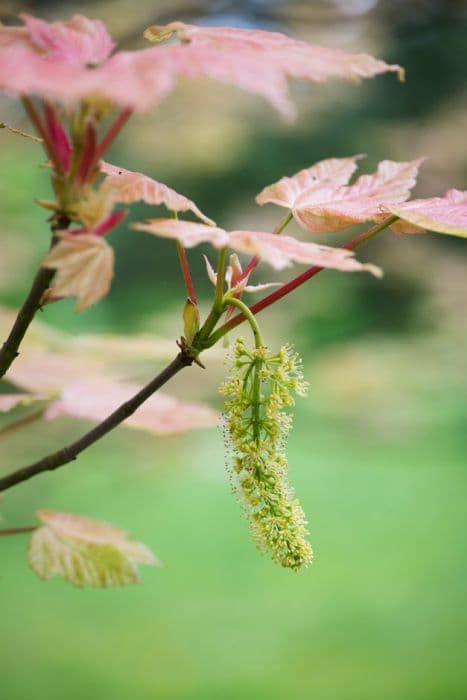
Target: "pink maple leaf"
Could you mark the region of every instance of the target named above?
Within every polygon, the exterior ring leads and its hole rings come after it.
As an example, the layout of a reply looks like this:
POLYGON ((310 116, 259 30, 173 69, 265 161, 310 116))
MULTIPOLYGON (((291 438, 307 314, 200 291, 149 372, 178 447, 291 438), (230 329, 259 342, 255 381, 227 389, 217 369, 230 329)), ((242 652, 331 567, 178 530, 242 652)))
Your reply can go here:
POLYGON ((293 203, 292 210, 295 219, 305 230, 316 233, 336 232, 355 224, 388 218, 388 207, 404 201, 409 197, 411 188, 415 185, 417 174, 423 158, 407 162, 396 162, 387 160, 380 162, 375 173, 361 176, 352 185, 338 185, 328 181, 317 182, 300 193, 293 203))
POLYGON ((152 205, 159 205, 164 204, 170 211, 181 212, 192 211, 196 216, 209 225, 216 224, 204 214, 193 201, 175 191, 166 185, 155 180, 141 173, 124 169, 101 161, 101 170, 106 176, 102 186, 103 188, 112 192, 116 202, 129 204, 139 201, 152 205))
MULTIPOLYGON (((113 44, 103 24, 77 15, 67 22, 49 23, 23 14, 24 27, 0 27, 0 89, 13 94, 36 94, 68 103, 90 95, 99 95, 125 107, 144 109, 161 101, 174 87, 179 77, 199 78, 207 77, 229 83, 262 96, 287 117, 293 116, 293 106, 288 95, 287 80, 291 78, 320 82, 335 77, 356 79, 367 78, 386 72, 402 72, 398 65, 389 65, 366 54, 357 54, 314 46, 278 33, 243 29, 205 28, 176 23, 162 29, 163 36, 175 32, 181 40, 181 45, 163 45, 141 50, 112 53, 113 44)), ((154 31, 149 29, 148 36, 154 36, 154 31)))
POLYGON ((391 213, 400 217, 399 228, 400 232, 412 232, 412 228, 407 229, 407 224, 437 232, 467 238, 467 191, 462 191, 451 189, 442 197, 412 200, 397 206, 387 207, 391 213))
POLYGON ((212 227, 201 224, 172 219, 152 219, 146 223, 134 224, 133 228, 159 236, 173 238, 180 241, 185 247, 192 247, 204 242, 210 242, 215 248, 229 247, 239 252, 259 257, 277 270, 283 269, 295 262, 346 271, 368 270, 377 276, 381 276, 381 271, 373 265, 360 263, 353 256, 353 252, 342 248, 334 248, 314 243, 301 241, 289 236, 279 236, 264 232, 237 230, 229 232, 217 227, 212 227))
MULTIPOLYGON (((44 419, 51 420, 63 416, 67 416, 95 421, 102 421, 121 404, 129 399, 143 387, 134 383, 103 377, 88 379, 84 379, 70 384, 63 389, 60 398, 47 409, 44 419)), ((183 401, 159 392, 148 399, 135 414, 124 421, 124 425, 149 431, 158 434, 174 434, 193 429, 211 427, 218 424, 218 415, 214 410, 197 402, 183 401)))
POLYGON ((50 23, 25 13, 20 15, 28 32, 28 39, 34 47, 43 52, 47 60, 79 66, 95 66, 100 64, 108 58, 115 46, 103 22, 99 20, 91 20, 81 15, 74 15, 68 22, 56 22, 50 23))
MULTIPOLYGON (((82 357, 82 353, 66 355, 35 348, 27 354, 21 355, 8 372, 7 379, 23 390, 41 394, 41 398, 52 400, 44 415, 45 419, 50 420, 65 416, 80 418, 95 421, 101 421, 121 404, 137 392, 143 386, 113 376, 108 367, 108 358, 102 360, 82 357)), ((187 430, 209 427, 218 424, 218 415, 213 409, 201 403, 180 400, 158 392, 140 407, 133 416, 125 421, 123 425, 147 430, 155 434, 181 433, 187 430)), ((9 398, 5 403, 5 410, 11 407, 9 398)), ((28 395, 26 400, 34 400, 34 396, 28 395)))
POLYGON ((346 158, 334 158, 322 160, 290 177, 283 177, 278 181, 264 188, 256 197, 256 202, 260 205, 272 203, 292 210, 299 196, 316 186, 330 186, 335 187, 347 184, 357 167, 356 161, 362 159, 364 155, 356 155, 346 158))

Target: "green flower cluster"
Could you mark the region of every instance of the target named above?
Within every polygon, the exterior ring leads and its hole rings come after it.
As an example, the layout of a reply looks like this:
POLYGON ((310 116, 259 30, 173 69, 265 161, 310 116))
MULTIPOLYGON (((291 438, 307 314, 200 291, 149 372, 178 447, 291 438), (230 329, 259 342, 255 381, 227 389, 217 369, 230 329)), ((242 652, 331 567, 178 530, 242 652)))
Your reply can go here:
POLYGON ((312 562, 312 549, 306 538, 308 534, 305 515, 287 479, 287 462, 284 450, 286 440, 293 420, 287 410, 295 404, 293 394, 305 395, 308 385, 303 379, 300 360, 289 345, 282 347, 278 354, 272 355, 264 345, 250 351, 246 346, 243 339, 239 337, 233 350, 233 366, 230 375, 220 388, 221 394, 225 397, 224 424, 226 445, 230 453, 230 462, 235 490, 241 497, 253 536, 260 550, 269 552, 273 560, 285 567, 298 570, 312 562))

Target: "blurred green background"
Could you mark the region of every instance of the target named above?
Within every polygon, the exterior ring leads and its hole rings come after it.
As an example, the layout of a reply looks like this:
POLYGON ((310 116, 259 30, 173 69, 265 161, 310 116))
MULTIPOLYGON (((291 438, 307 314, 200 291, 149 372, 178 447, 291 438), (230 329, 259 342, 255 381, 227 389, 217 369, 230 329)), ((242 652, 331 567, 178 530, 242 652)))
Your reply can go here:
MULTIPOLYGON (((278 568, 255 550, 226 478, 220 430, 161 439, 121 428, 60 473, 43 476, 7 493, 1 505, 5 527, 27 524, 38 506, 66 510, 114 522, 153 548, 166 567, 143 572, 143 585, 110 591, 76 590, 59 580, 42 584, 25 565, 26 538, 2 538, 1 697, 7 700, 154 700, 303 700, 462 700, 467 696, 466 511, 467 391, 466 247, 463 241, 432 235, 399 238, 386 232, 358 255, 385 268, 385 279, 325 272, 262 318, 270 345, 291 338, 302 355, 312 392, 299 403, 289 449, 292 478, 309 519, 316 556, 313 566, 299 576, 278 568)), ((2 20, 21 9, 54 19, 77 11, 104 19, 124 47, 140 47, 143 27, 176 19, 282 30, 317 43, 376 54, 406 67, 406 84, 384 76, 357 87, 340 84, 296 86, 294 92, 301 114, 296 124, 286 127, 259 99, 216 84, 184 84, 155 111, 134 118, 113 149, 112 162, 142 170, 186 194, 221 225, 271 230, 281 213, 271 207, 255 208, 254 195, 265 185, 320 158, 368 153, 363 169, 369 172, 380 159, 408 160, 427 154, 416 195, 433 196, 453 187, 465 189, 467 166, 466 4, 459 0, 334 0, 330 1, 117 0, 93 2, 1 2, 2 20)), ((117 279, 108 299, 78 317, 69 301, 47 308, 43 319, 68 332, 153 332, 175 338, 179 332, 183 293, 172 244, 121 229, 111 236, 117 252, 117 279)), ((22 300, 31 274, 47 246, 46 223, 33 198, 48 195, 47 172, 37 167, 42 157, 34 144, 2 132, 1 143, 2 254, 0 260, 0 302, 13 308, 22 300)), ((6 472, 58 446, 85 430, 89 424, 64 420, 5 437, 0 444, 2 470, 6 472)), ((178 396, 200 397, 220 407, 215 387, 222 374, 222 363, 207 354, 208 374, 196 368, 175 380, 170 390, 178 396)), ((1 100, 1 120, 27 127, 16 102, 1 100)), ((191 253, 198 287, 208 293, 198 248, 191 253)))

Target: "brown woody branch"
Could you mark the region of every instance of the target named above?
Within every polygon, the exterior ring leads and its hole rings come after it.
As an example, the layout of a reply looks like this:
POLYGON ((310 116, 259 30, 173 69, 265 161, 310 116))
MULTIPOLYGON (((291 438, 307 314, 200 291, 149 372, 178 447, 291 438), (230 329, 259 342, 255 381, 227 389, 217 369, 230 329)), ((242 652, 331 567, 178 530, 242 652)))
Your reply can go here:
MULTIPOLYGON (((12 328, 6 340, 0 350, 0 378, 3 377, 19 353, 19 347, 36 313, 41 307, 44 292, 49 288, 56 270, 40 267, 34 279, 29 292, 16 318, 12 328)), ((68 217, 62 215, 58 215, 53 222, 51 227, 53 235, 58 230, 66 229, 70 223, 68 217)), ((54 235, 52 241, 52 246, 54 241, 54 235)))

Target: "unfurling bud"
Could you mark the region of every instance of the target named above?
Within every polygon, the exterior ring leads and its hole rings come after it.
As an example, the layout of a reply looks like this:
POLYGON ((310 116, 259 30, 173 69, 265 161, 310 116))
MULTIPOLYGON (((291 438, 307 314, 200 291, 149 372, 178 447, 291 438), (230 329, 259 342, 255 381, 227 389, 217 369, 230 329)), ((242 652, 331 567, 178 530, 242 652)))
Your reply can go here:
POLYGON ((306 517, 287 479, 287 462, 284 450, 285 442, 291 427, 291 415, 285 410, 294 405, 293 393, 303 395, 308 387, 303 378, 300 361, 289 346, 284 346, 278 354, 271 355, 265 347, 249 350, 242 339, 238 339, 233 350, 233 368, 227 381, 221 385, 220 390, 225 397, 224 421, 226 445, 231 455, 230 466, 235 490, 241 498, 252 534, 260 550, 269 552, 273 560, 287 568, 298 570, 312 562, 312 550, 307 538, 306 517))
POLYGON ((184 330, 184 337, 188 345, 191 345, 194 337, 199 329, 199 313, 198 306, 192 302, 192 301, 189 297, 185 304, 183 312, 184 330))

